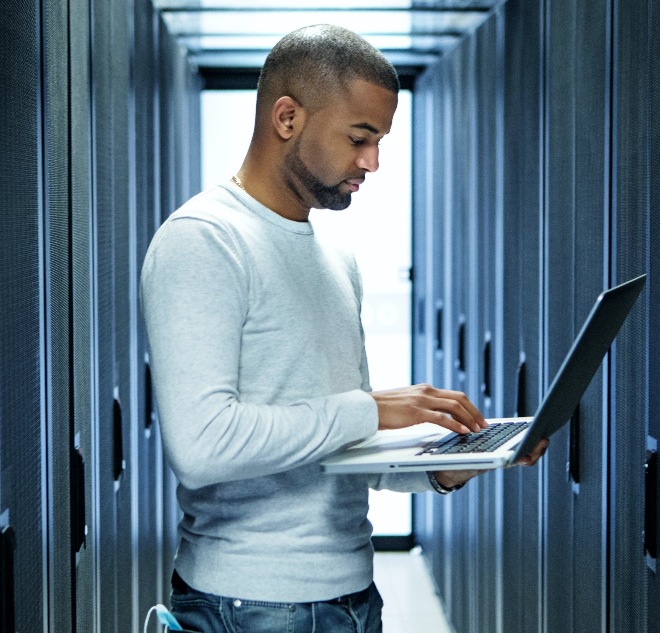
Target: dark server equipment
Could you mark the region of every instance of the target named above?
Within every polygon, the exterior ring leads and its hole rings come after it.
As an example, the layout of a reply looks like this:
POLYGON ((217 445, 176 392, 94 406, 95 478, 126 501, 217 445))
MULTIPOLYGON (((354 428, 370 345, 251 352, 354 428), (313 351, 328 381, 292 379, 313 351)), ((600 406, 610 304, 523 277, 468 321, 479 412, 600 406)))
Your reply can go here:
MULTIPOLYGON (((46 574, 48 562, 44 546, 47 541, 48 492, 45 485, 47 451, 46 432, 46 413, 42 398, 43 373, 45 369, 42 291, 45 260, 42 235, 44 219, 43 132, 41 121, 43 100, 41 67, 36 62, 43 54, 43 45, 38 35, 41 24, 39 2, 25 0, 0 6, 0 46, 3 62, 0 66, 0 80, 3 96, 0 112, 0 172, 3 184, 0 200, 0 286, 2 293, 0 304, 0 496, 1 597, 0 620, 3 631, 36 631, 45 629, 44 614, 48 593, 46 574), (25 609, 23 596, 34 596, 34 603, 25 609)), ((68 589, 66 581, 61 589, 65 594, 68 589)))
POLYGON ((657 336, 653 336, 657 301, 657 232, 658 80, 657 59, 658 9, 650 2, 601 2, 589 5, 511 0, 493 11, 487 22, 421 75, 416 84, 419 116, 415 138, 425 153, 417 158, 416 214, 426 226, 442 226, 442 234, 415 243, 414 267, 425 270, 414 291, 426 307, 417 314, 414 379, 466 391, 488 416, 531 414, 551 381, 593 299, 605 288, 645 272, 651 281, 566 427, 552 439, 550 451, 536 469, 511 469, 479 478, 449 498, 419 497, 415 500, 420 544, 456 632, 658 631, 657 610, 658 475, 657 470, 657 336), (430 195, 435 173, 444 188, 430 195), (440 348, 443 363, 428 362, 440 348), (429 305, 443 307, 439 317, 429 305))
MULTIPOLYGON (((610 52, 609 7, 603 6, 588 8, 576 5, 569 11, 553 4, 548 15, 545 36, 548 51, 545 98, 547 125, 545 136, 546 220, 544 282, 546 286, 545 328, 547 333, 544 374, 546 382, 554 375, 580 324, 590 308, 589 303, 609 283, 608 223, 609 193, 603 183, 603 176, 610 168, 609 121, 609 102, 602 97, 610 93, 610 52)), ((606 626, 606 599, 602 590, 606 576, 607 508, 603 493, 607 485, 605 469, 609 447, 604 418, 604 380, 608 366, 607 361, 592 382, 567 428, 554 442, 557 446, 547 460, 544 538, 545 559, 545 620, 552 630, 603 630, 606 626)))
POLYGON ((167 600, 177 516, 172 475, 164 466, 150 388, 146 343, 139 316, 138 275, 149 238, 166 215, 199 188, 199 160, 190 139, 199 136, 197 107, 200 82, 149 0, 72 0, 68 3, 38 0, 6 3, 0 8, 3 94, 0 169, 3 184, 1 220, 0 395, 0 631, 137 631, 150 605, 167 600))
MULTIPOLYGON (((655 630, 660 619, 660 601, 656 600, 660 592, 660 583, 657 564, 658 553, 657 546, 660 535, 660 473, 657 467, 658 441, 660 437, 660 390, 656 388, 660 381, 660 338, 652 333, 660 332, 660 289, 657 282, 650 289, 648 299, 647 322, 646 326, 648 351, 648 373, 646 377, 648 404, 648 423, 646 445, 647 466, 645 476, 645 523, 644 530, 645 550, 644 554, 645 562, 647 613, 646 626, 649 631, 655 630)), ((649 3, 648 7, 649 87, 647 143, 649 162, 647 169, 649 175, 648 192, 648 232, 646 236, 648 253, 648 265, 651 277, 657 280, 660 275, 660 249, 656 248, 660 241, 660 146, 660 120, 652 114, 660 111, 660 66, 657 62, 660 56, 660 8, 657 3, 649 3)))
MULTIPOLYGON (((651 340, 658 335, 649 326, 649 316, 659 307, 647 303, 656 295, 652 286, 650 293, 643 297, 618 341, 612 355, 613 365, 610 377, 609 407, 610 463, 608 497, 610 508, 610 553, 612 564, 609 573, 608 615, 613 630, 657 630, 660 623, 650 615, 657 607, 657 595, 650 590, 657 585, 655 559, 645 548, 645 490, 645 472, 647 448, 652 451, 658 424, 652 424, 649 403, 650 394, 657 392, 657 385, 650 381, 650 368, 658 361, 650 355, 651 340), (626 495, 626 488, 635 492, 626 495)), ((611 274, 617 280, 632 272, 645 272, 658 245, 651 242, 650 224, 656 220, 658 199, 651 199, 652 182, 657 183, 658 174, 651 171, 654 155, 657 166, 658 140, 651 130, 657 129, 657 113, 650 108, 657 99, 657 82, 652 86, 652 72, 657 79, 657 59, 652 56, 652 42, 659 37, 656 2, 627 2, 615 6, 612 28, 613 51, 612 148, 612 187, 611 232, 613 236, 611 274)))

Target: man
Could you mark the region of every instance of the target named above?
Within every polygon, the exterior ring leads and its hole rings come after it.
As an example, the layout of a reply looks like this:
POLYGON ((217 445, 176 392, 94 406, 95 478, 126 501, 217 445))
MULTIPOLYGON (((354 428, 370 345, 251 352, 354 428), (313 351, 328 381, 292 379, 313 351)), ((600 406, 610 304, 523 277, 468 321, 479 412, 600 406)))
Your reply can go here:
MULTIPOLYGON (((360 318, 361 281, 352 255, 315 232, 308 219, 311 208, 345 209, 369 173, 378 169, 378 142, 390 130, 399 86, 395 70, 379 52, 349 30, 323 25, 298 30, 279 41, 267 58, 259 82, 254 135, 244 163, 232 180, 195 197, 172 215, 157 232, 144 263, 141 292, 166 458, 180 481, 178 495, 183 514, 173 580, 172 609, 185 629, 210 633, 244 631, 380 632, 381 601, 372 579, 371 527, 366 519, 369 487, 408 491, 452 491, 477 473, 471 472, 374 476, 330 476, 322 474, 317 463, 327 454, 377 431, 431 421, 462 434, 488 426, 466 395, 423 385, 371 393, 360 318)), ((526 461, 535 464, 545 449, 544 443, 526 461)))

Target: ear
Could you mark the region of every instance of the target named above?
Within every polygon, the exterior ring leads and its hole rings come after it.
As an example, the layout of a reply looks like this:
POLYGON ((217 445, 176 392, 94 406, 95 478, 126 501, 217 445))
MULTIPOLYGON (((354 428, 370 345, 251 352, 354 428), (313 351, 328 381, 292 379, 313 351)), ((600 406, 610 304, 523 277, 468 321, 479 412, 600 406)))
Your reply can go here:
POLYGON ((278 135, 284 140, 288 140, 294 136, 296 132, 301 130, 304 124, 305 114, 303 107, 294 99, 288 96, 283 96, 278 99, 273 106, 272 111, 272 123, 278 135))

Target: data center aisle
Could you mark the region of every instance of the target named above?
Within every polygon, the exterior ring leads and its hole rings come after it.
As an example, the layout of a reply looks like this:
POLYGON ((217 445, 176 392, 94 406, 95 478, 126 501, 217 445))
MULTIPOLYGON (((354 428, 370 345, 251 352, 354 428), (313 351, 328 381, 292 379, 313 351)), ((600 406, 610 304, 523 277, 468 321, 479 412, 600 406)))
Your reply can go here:
POLYGON ((421 554, 414 549, 411 553, 395 552, 377 552, 375 558, 375 581, 385 603, 383 614, 383 633, 454 633, 446 618, 421 554))

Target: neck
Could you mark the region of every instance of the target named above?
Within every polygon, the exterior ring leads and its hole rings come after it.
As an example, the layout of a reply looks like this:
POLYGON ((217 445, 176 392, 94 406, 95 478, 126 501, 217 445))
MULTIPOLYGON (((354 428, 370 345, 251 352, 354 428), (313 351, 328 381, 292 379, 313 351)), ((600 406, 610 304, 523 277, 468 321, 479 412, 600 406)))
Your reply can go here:
MULTIPOLYGON (((296 193, 284 180, 281 173, 280 162, 275 159, 267 165, 263 165, 257 161, 253 160, 249 151, 243 164, 236 175, 246 192, 256 200, 271 210, 287 219, 300 222, 308 222, 311 207, 298 197, 296 193)), ((259 151, 264 155, 274 155, 263 149, 259 151)))

